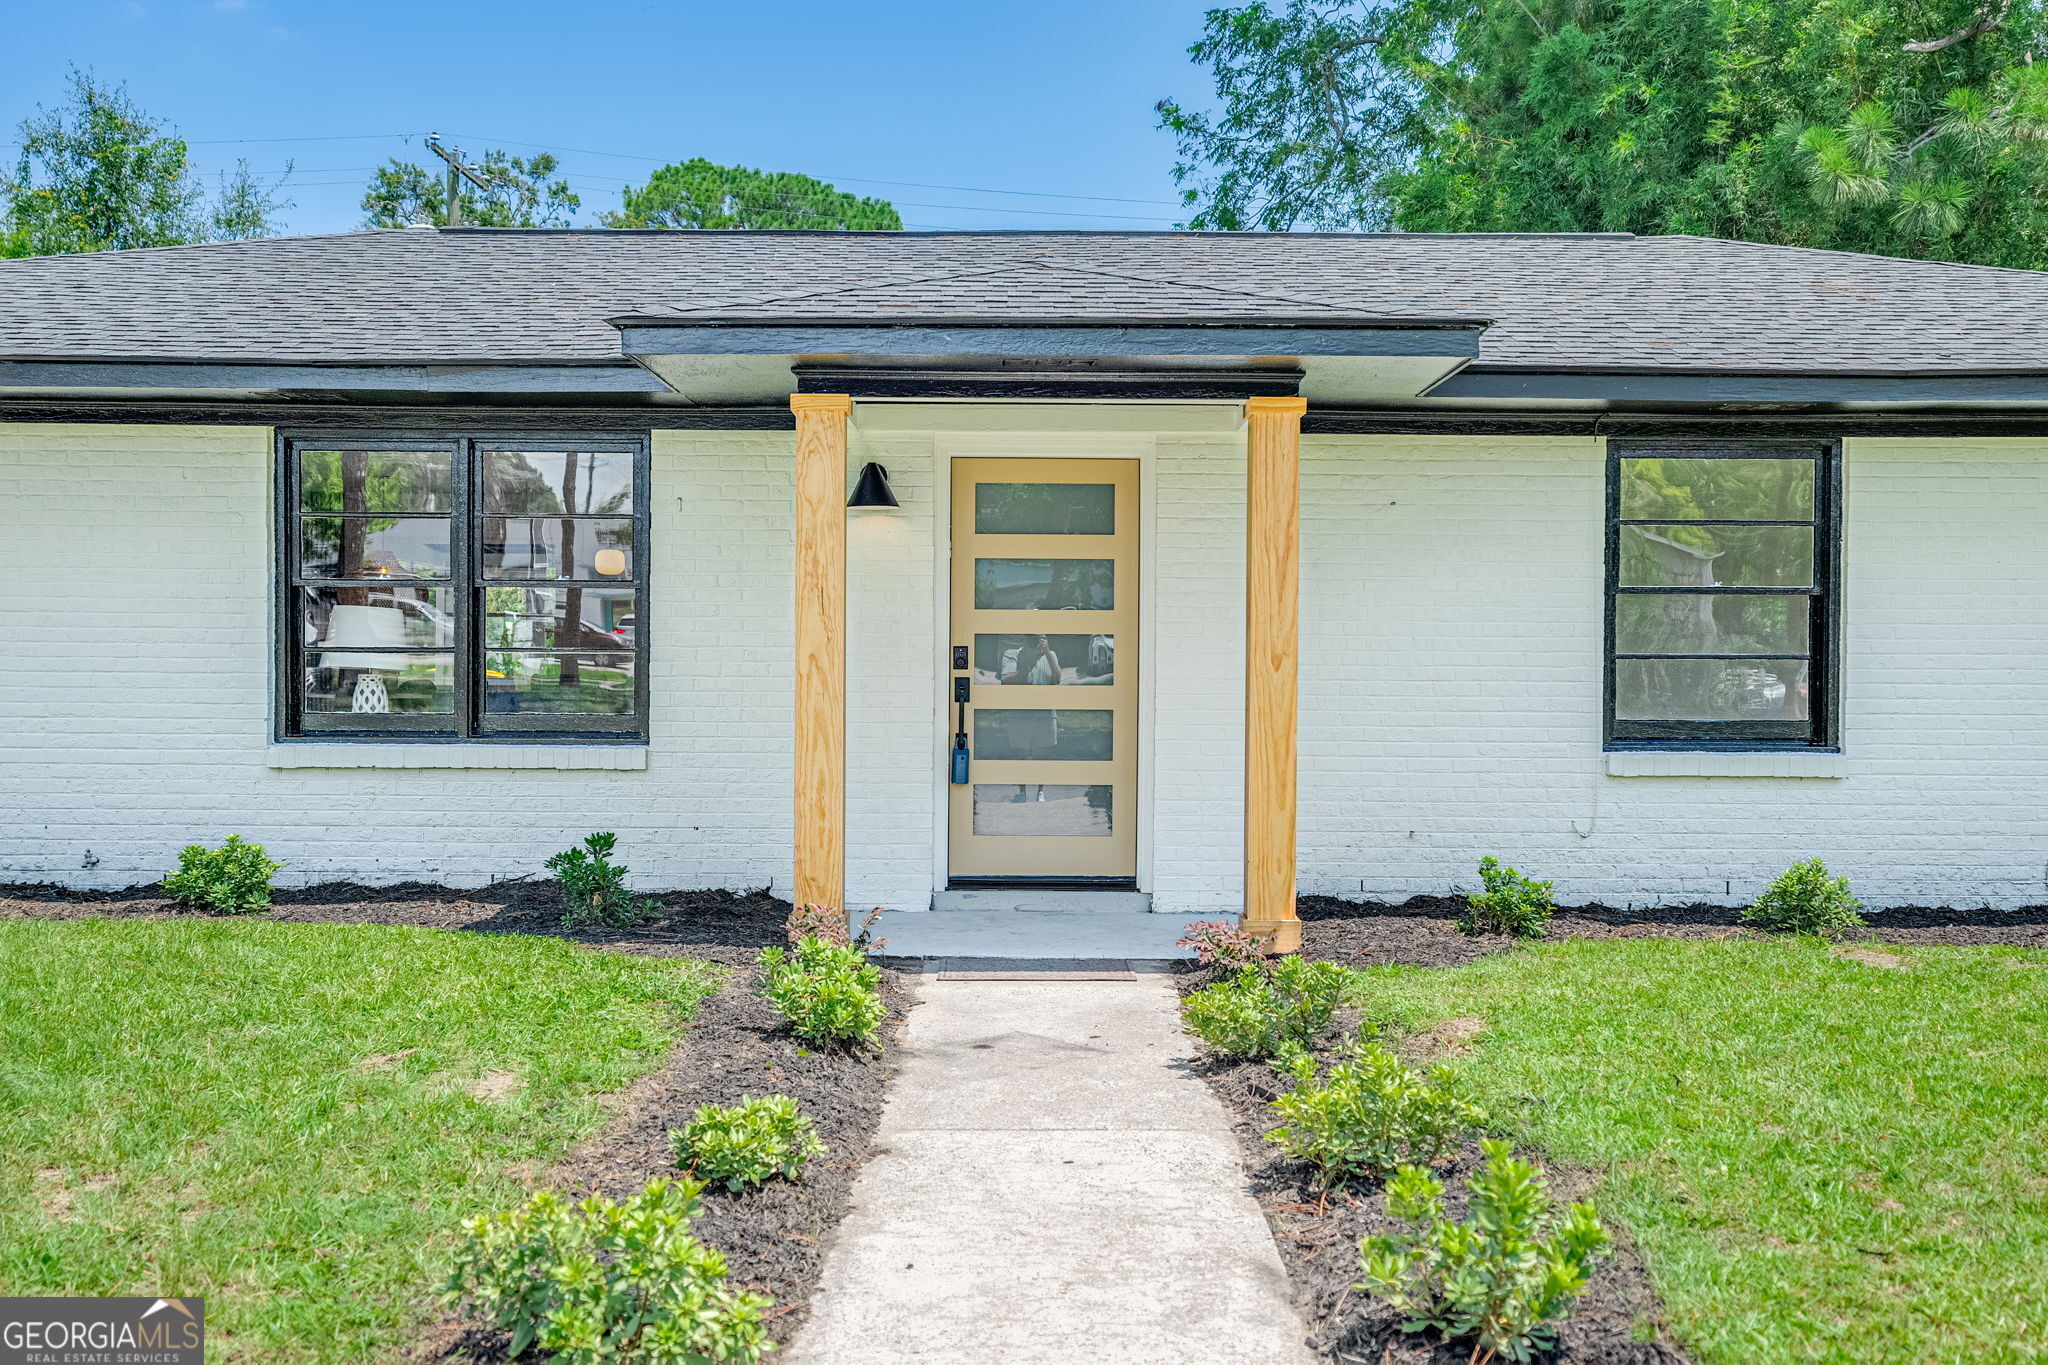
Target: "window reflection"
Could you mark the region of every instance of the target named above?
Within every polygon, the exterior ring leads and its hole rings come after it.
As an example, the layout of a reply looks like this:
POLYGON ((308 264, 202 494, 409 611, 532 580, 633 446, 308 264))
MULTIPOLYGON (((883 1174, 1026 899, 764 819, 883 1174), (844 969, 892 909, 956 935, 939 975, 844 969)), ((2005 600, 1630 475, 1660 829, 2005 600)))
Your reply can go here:
POLYGON ((1065 785, 1031 783, 1027 784, 978 784, 973 787, 972 828, 974 835, 1025 837, 1109 837, 1112 832, 1112 788, 1109 784, 1065 785))
POLYGON ((974 683, 981 686, 1108 685, 1114 682, 1114 636, 1107 634, 977 634, 974 638, 974 683))
POLYGON ((1113 755, 1111 710, 1093 710, 977 707, 974 713, 973 756, 986 760, 1110 761, 1113 755))
POLYGON ((976 609, 1110 610, 1113 606, 1114 561, 1106 559, 1010 559, 978 558, 975 562, 975 604, 976 609))

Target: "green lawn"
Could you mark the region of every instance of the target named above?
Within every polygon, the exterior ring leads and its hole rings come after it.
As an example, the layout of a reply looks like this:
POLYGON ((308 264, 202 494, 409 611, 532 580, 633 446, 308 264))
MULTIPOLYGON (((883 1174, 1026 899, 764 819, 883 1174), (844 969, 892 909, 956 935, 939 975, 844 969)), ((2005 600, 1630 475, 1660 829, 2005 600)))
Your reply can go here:
POLYGON ((2015 1361, 2048 1359, 2048 953, 1998 948, 1896 948, 1908 968, 1889 971, 1832 956, 1823 945, 1792 940, 1691 942, 1640 939, 1558 941, 1446 971, 1382 967, 1357 974, 1357 995, 1370 1017, 1406 1033, 1459 1017, 1487 1025, 1456 1065, 1505 1131, 1549 1154, 1605 1173, 1594 1201, 1642 1246, 1678 1336, 1704 1362, 1743 1365, 1773 1361, 2015 1361))
POLYGON ((604 1121, 599 1096, 653 1069, 675 1042, 682 1022, 724 976, 709 964, 591 952, 556 940, 390 928, 185 919, 178 921, 0 922, 0 1294, 204 1294, 211 1346, 222 1360, 365 1361, 402 1344, 428 1311, 450 1231, 458 1218, 520 1199, 519 1165, 551 1158, 604 1121))

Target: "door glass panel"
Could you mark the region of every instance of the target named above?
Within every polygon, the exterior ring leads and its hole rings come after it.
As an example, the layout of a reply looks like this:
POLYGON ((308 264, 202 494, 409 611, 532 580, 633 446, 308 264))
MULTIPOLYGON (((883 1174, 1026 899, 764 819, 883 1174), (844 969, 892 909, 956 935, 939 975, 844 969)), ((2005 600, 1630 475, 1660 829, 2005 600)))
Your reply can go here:
POLYGON ((1655 457, 1622 459, 1620 497, 1621 517, 1631 520, 1811 520, 1814 514, 1814 462, 1811 458, 1777 459, 1655 457))
POLYGON ((973 789, 972 831, 975 835, 1061 838, 1110 836, 1112 789, 1109 784, 1063 785, 1030 783, 1022 784, 976 784, 973 789))
POLYGON ((1620 527, 1620 585, 1630 586, 1810 586, 1812 582, 1814 535, 1812 527, 1736 526, 1634 525, 1620 527))
POLYGON ((451 524, 447 518, 329 517, 301 518, 301 572, 305 577, 351 579, 374 578, 411 579, 449 577, 451 524))
POLYGON ((1808 716, 1807 662, 1803 660, 1621 660, 1615 661, 1615 715, 1617 719, 1695 721, 1770 720, 1806 720, 1808 716))
POLYGON ((1805 654, 1808 650, 1810 598, 1804 595, 1621 594, 1615 598, 1615 648, 1618 653, 1694 653, 1709 654, 1772 653, 1805 654))
POLYGON ((980 534, 1115 534, 1114 484, 1022 483, 978 483, 975 488, 975 533, 980 534))
POLYGON ((978 609, 1111 610, 1113 606, 1114 561, 1109 559, 975 559, 974 606, 978 609))
POLYGON ((1112 711, 1106 710, 976 708, 974 715, 973 756, 985 760, 1111 761, 1112 757, 1112 711))
POLYGON ((974 684, 979 686, 1056 685, 1108 685, 1114 682, 1114 636, 1106 634, 977 634, 974 638, 974 684))

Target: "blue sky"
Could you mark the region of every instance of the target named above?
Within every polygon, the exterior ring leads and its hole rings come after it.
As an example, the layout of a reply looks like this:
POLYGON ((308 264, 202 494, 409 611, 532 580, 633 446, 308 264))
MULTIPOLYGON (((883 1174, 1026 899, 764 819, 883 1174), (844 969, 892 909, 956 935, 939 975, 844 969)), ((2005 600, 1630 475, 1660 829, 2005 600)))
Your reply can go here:
POLYGON ((14 0, 7 23, 9 81, 0 90, 0 142, 13 143, 20 119, 61 98, 69 64, 126 84, 139 105, 189 138, 195 163, 210 174, 244 156, 259 173, 294 165, 285 220, 292 232, 347 231, 360 221, 359 198, 370 169, 393 155, 430 163, 417 135, 436 130, 467 151, 556 149, 590 222, 659 162, 691 157, 817 175, 846 189, 892 199, 910 227, 1164 228, 1176 219, 1172 138, 1156 129, 1152 106, 1163 95, 1200 101, 1208 86, 1184 53, 1212 0, 1036 0, 1023 4, 769 0, 669 3, 640 0, 412 0, 328 0, 14 0))

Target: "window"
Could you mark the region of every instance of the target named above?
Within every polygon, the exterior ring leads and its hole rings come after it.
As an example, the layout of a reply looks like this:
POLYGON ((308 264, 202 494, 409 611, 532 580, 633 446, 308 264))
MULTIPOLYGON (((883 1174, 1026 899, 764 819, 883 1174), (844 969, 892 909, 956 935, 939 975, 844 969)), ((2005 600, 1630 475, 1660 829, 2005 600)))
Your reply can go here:
POLYGON ((279 713, 286 736, 398 739, 635 739, 646 734, 646 444, 632 439, 545 441, 450 440, 286 441, 282 460, 279 713))
POLYGON ((1607 553, 1607 740, 1620 747, 1816 747, 1834 743, 1834 589, 1837 554, 1838 450, 1832 445, 1673 444, 1610 446, 1607 553))

